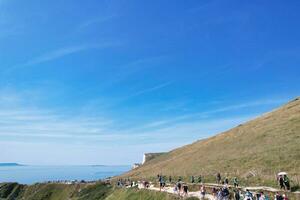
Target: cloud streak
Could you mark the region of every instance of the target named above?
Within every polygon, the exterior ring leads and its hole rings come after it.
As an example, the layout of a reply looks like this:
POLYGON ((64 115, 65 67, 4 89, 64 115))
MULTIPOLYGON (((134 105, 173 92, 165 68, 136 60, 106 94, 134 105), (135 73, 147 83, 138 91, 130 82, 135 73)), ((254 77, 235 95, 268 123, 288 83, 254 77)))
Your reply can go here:
POLYGON ((172 82, 170 81, 168 82, 167 82, 157 85, 153 87, 142 90, 135 93, 127 97, 130 98, 140 96, 144 94, 145 94, 159 90, 168 86, 172 84, 172 82))
POLYGON ((79 25, 79 29, 81 30, 97 24, 101 24, 107 22, 108 22, 117 17, 117 15, 108 15, 110 16, 99 17, 88 20, 79 25))
POLYGON ((47 52, 39 56, 33 58, 22 64, 18 65, 8 68, 6 72, 11 72, 17 69, 24 68, 40 64, 49 62, 77 53, 93 49, 102 49, 117 46, 121 44, 117 42, 103 42, 105 43, 97 44, 86 44, 75 46, 69 46, 47 52))
POLYGON ((177 116, 172 118, 154 121, 144 125, 138 128, 139 129, 145 129, 161 127, 187 121, 187 120, 204 119, 210 118, 215 114, 237 111, 247 108, 259 107, 264 106, 279 105, 287 101, 287 99, 270 99, 272 100, 266 99, 261 99, 263 100, 258 100, 246 102, 238 104, 231 105, 225 106, 221 108, 211 109, 211 110, 194 113, 193 113, 182 115, 177 116))
POLYGON ((38 57, 34 58, 30 60, 21 66, 29 66, 38 64, 54 60, 73 54, 84 51, 92 49, 97 49, 110 47, 115 45, 117 44, 109 43, 104 43, 102 44, 94 44, 82 45, 76 46, 66 47, 52 51, 46 53, 38 57))

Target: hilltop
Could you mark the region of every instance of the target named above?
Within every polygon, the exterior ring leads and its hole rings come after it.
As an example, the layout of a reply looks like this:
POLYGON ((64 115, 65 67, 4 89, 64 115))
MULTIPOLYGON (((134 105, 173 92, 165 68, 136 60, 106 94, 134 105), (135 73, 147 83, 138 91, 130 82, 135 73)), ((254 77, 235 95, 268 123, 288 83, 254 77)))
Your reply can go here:
POLYGON ((171 151, 165 154, 159 156, 147 162, 142 166, 123 175, 123 177, 142 178, 149 178, 154 177, 158 174, 187 177, 194 175, 201 175, 205 177, 206 181, 214 181, 214 175, 218 172, 229 177, 237 176, 244 182, 248 184, 257 184, 272 185, 276 184, 275 178, 278 171, 287 171, 292 179, 299 184, 300 174, 300 101, 298 97, 292 101, 273 111, 262 115, 255 119, 220 134, 171 151))

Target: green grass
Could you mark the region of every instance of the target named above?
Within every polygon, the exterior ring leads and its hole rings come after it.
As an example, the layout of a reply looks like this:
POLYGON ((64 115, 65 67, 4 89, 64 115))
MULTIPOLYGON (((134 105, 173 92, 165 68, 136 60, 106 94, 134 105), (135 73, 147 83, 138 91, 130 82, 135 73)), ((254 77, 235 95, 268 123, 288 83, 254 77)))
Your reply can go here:
POLYGON ((60 200, 67 199, 72 196, 72 195, 76 190, 77 189, 76 185, 53 184, 52 184, 37 184, 29 186, 25 186, 18 199, 35 200, 43 199, 52 200, 60 200))
POLYGON ((92 200, 97 199, 101 200, 104 199, 111 194, 113 189, 112 186, 102 183, 98 183, 94 185, 91 185, 82 189, 78 194, 77 196, 78 200, 92 200))
POLYGON ((179 198, 175 196, 165 193, 146 190, 130 189, 117 189, 105 200, 121 200, 123 199, 126 200, 179 200, 179 198))
POLYGON ((178 197, 165 193, 146 190, 130 189, 125 189, 115 188, 110 185, 100 182, 96 184, 74 184, 70 185, 49 183, 50 184, 35 184, 30 186, 13 183, 0 184, 0 200, 178 200, 178 197))
POLYGON ((20 185, 16 183, 3 183, 5 184, 0 184, 0 199, 13 199, 17 197, 21 192, 24 187, 23 185, 20 185))

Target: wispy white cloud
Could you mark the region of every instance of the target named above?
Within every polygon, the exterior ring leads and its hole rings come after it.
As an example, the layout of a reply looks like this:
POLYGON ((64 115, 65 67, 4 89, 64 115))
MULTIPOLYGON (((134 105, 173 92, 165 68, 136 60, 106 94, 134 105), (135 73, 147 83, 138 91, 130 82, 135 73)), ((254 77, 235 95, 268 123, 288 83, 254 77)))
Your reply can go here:
POLYGON ((211 114, 228 111, 236 110, 240 109, 253 107, 257 106, 272 105, 276 105, 281 104, 288 101, 286 100, 288 99, 279 98, 277 99, 263 99, 251 101, 248 102, 231 105, 225 106, 221 108, 220 108, 205 112, 205 114, 211 114))
POLYGON ((87 105, 84 106, 84 109, 90 109, 94 107, 96 105, 100 106, 100 104, 105 106, 105 104, 106 104, 106 107, 111 109, 112 108, 121 104, 128 100, 132 99, 136 97, 144 95, 148 93, 154 92, 164 88, 167 87, 172 84, 172 81, 167 81, 169 82, 162 83, 149 88, 143 89, 135 92, 126 96, 121 97, 116 99, 110 99, 108 104, 101 101, 103 100, 96 99, 90 100, 87 105))
POLYGON ((47 52, 39 56, 33 58, 29 60, 22 64, 16 65, 7 69, 5 73, 8 73, 20 68, 23 68, 31 66, 48 62, 52 61, 77 53, 93 49, 102 49, 117 46, 121 44, 117 42, 104 42, 100 44, 86 44, 75 46, 69 46, 47 52))
POLYGON ((70 139, 76 137, 78 138, 83 137, 98 137, 99 140, 103 139, 104 140, 110 136, 109 127, 114 124, 114 120, 108 117, 100 116, 92 116, 94 117, 79 113, 74 114, 63 111, 52 110, 36 107, 32 107, 28 101, 28 96, 23 94, 18 95, 8 90, 0 90, 0 138, 8 137, 13 140, 20 138, 36 137, 37 138, 68 138, 70 139))
POLYGON ((206 111, 202 111, 194 113, 189 113, 182 115, 176 116, 171 118, 163 119, 155 121, 145 124, 143 126, 136 128, 139 129, 145 129, 162 127, 184 122, 188 120, 198 120, 212 118, 214 114, 222 113, 227 112, 238 111, 247 108, 251 108, 265 106, 279 105, 285 103, 289 99, 282 98, 278 98, 276 99, 264 99, 251 101, 232 105, 228 105, 220 108, 217 108, 206 111))
POLYGON ((217 5, 217 1, 213 0, 212 1, 206 2, 199 2, 199 5, 191 8, 187 10, 189 12, 193 14, 193 13, 197 13, 209 8, 213 7, 213 6, 217 5))
POLYGON ((45 54, 38 57, 34 58, 33 59, 29 61, 22 65, 24 66, 28 66, 38 64, 49 61, 57 59, 68 55, 72 54, 89 49, 91 47, 84 45, 83 46, 79 46, 67 47, 49 52, 45 54))
POLYGON ((167 58, 167 56, 153 56, 155 57, 151 57, 141 58, 137 59, 125 64, 118 66, 115 67, 116 74, 115 72, 114 77, 111 77, 109 84, 114 84, 119 83, 125 80, 132 75, 141 71, 145 71, 145 70, 154 68, 158 66, 160 64, 164 62, 167 58))
POLYGON ((103 16, 94 18, 86 21, 79 25, 78 29, 81 30, 91 26, 93 26, 104 23, 108 22, 116 18, 119 15, 109 15, 107 16, 103 16))
POLYGON ((227 117, 212 119, 204 119, 206 120, 201 119, 190 121, 180 122, 174 123, 168 126, 159 128, 153 131, 149 130, 143 133, 143 137, 155 137, 155 138, 172 140, 182 139, 187 141, 191 141, 199 139, 205 138, 214 134, 217 134, 233 127, 255 117, 255 113, 250 115, 243 115, 235 117, 227 117))
POLYGON ((89 44, 67 47, 48 52, 42 55, 32 59, 28 61, 24 64, 21 66, 29 66, 38 64, 54 60, 58 59, 62 57, 70 55, 76 53, 92 49, 106 48, 109 47, 114 46, 117 44, 115 43, 105 43, 101 44, 89 44))
MULTIPOLYGON (((166 56, 155 56, 151 57, 139 58, 138 59, 130 61, 130 62, 119 65, 118 65, 111 67, 112 72, 105 82, 103 82, 102 87, 104 90, 112 87, 116 87, 116 85, 120 84, 127 81, 131 77, 138 74, 139 73, 143 73, 148 70, 150 70, 159 66, 167 60, 169 58, 166 56)), ((94 99, 90 101, 94 104, 98 101, 97 99, 94 99)), ((124 97, 125 99, 128 97, 124 97)))
POLYGON ((172 84, 172 82, 170 81, 168 82, 167 82, 157 85, 156 86, 141 90, 127 97, 128 98, 136 97, 144 94, 156 91, 166 87, 172 84))

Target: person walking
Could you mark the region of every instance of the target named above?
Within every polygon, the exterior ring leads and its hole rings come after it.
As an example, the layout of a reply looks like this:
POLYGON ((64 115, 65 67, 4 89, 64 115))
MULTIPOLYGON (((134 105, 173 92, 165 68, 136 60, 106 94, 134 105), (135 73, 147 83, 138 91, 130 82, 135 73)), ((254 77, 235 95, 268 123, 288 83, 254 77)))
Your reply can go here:
POLYGON ((240 200, 241 199, 240 192, 237 188, 234 192, 234 196, 235 200, 240 200))
POLYGON ((246 188, 245 200, 253 200, 253 194, 247 189, 246 188))
POLYGON ((233 181, 234 185, 234 187, 238 187, 239 185, 237 177, 234 177, 233 181))
POLYGON ((285 189, 289 191, 290 189, 290 184, 289 179, 287 175, 284 175, 283 180, 284 185, 285 189))
POLYGON ((264 193, 265 192, 260 192, 260 194, 258 198, 258 200, 266 200, 264 193))
POLYGON ((161 189, 165 188, 164 187, 164 177, 161 175, 159 178, 160 190, 161 192, 161 189))
POLYGON ((284 182, 284 180, 281 174, 278 179, 279 184, 280 188, 281 189, 285 189, 284 182))
POLYGON ((203 183, 200 187, 200 199, 205 199, 206 189, 203 183))
POLYGON ((216 178, 217 185, 218 184, 222 183, 221 182, 221 177, 220 173, 217 173, 216 178))
POLYGON ((197 183, 202 183, 202 176, 200 174, 197 181, 199 182, 197 183))
POLYGON ((230 195, 229 189, 228 189, 227 185, 224 185, 224 186, 221 191, 223 192, 221 192, 222 196, 222 200, 228 200, 230 195))
POLYGON ((183 187, 183 196, 186 197, 188 196, 188 186, 185 184, 183 187))
POLYGON ((228 177, 225 177, 224 182, 227 186, 229 184, 229 180, 228 177))
POLYGON ((172 178, 173 177, 169 176, 169 181, 170 185, 172 182, 172 178))
POLYGON ((180 181, 179 180, 177 183, 177 190, 179 196, 181 191, 182 185, 180 181))
POLYGON ((218 191, 214 186, 212 189, 212 194, 214 198, 217 198, 218 191))
POLYGON ((222 190, 220 188, 217 193, 217 200, 223 200, 222 190))
POLYGON ((279 194, 279 193, 278 191, 275 195, 275 196, 274 200, 283 200, 283 196, 279 194))
POLYGON ((190 180, 192 184, 193 183, 195 182, 195 180, 194 175, 193 177, 192 175, 190 179, 192 180, 190 180))

